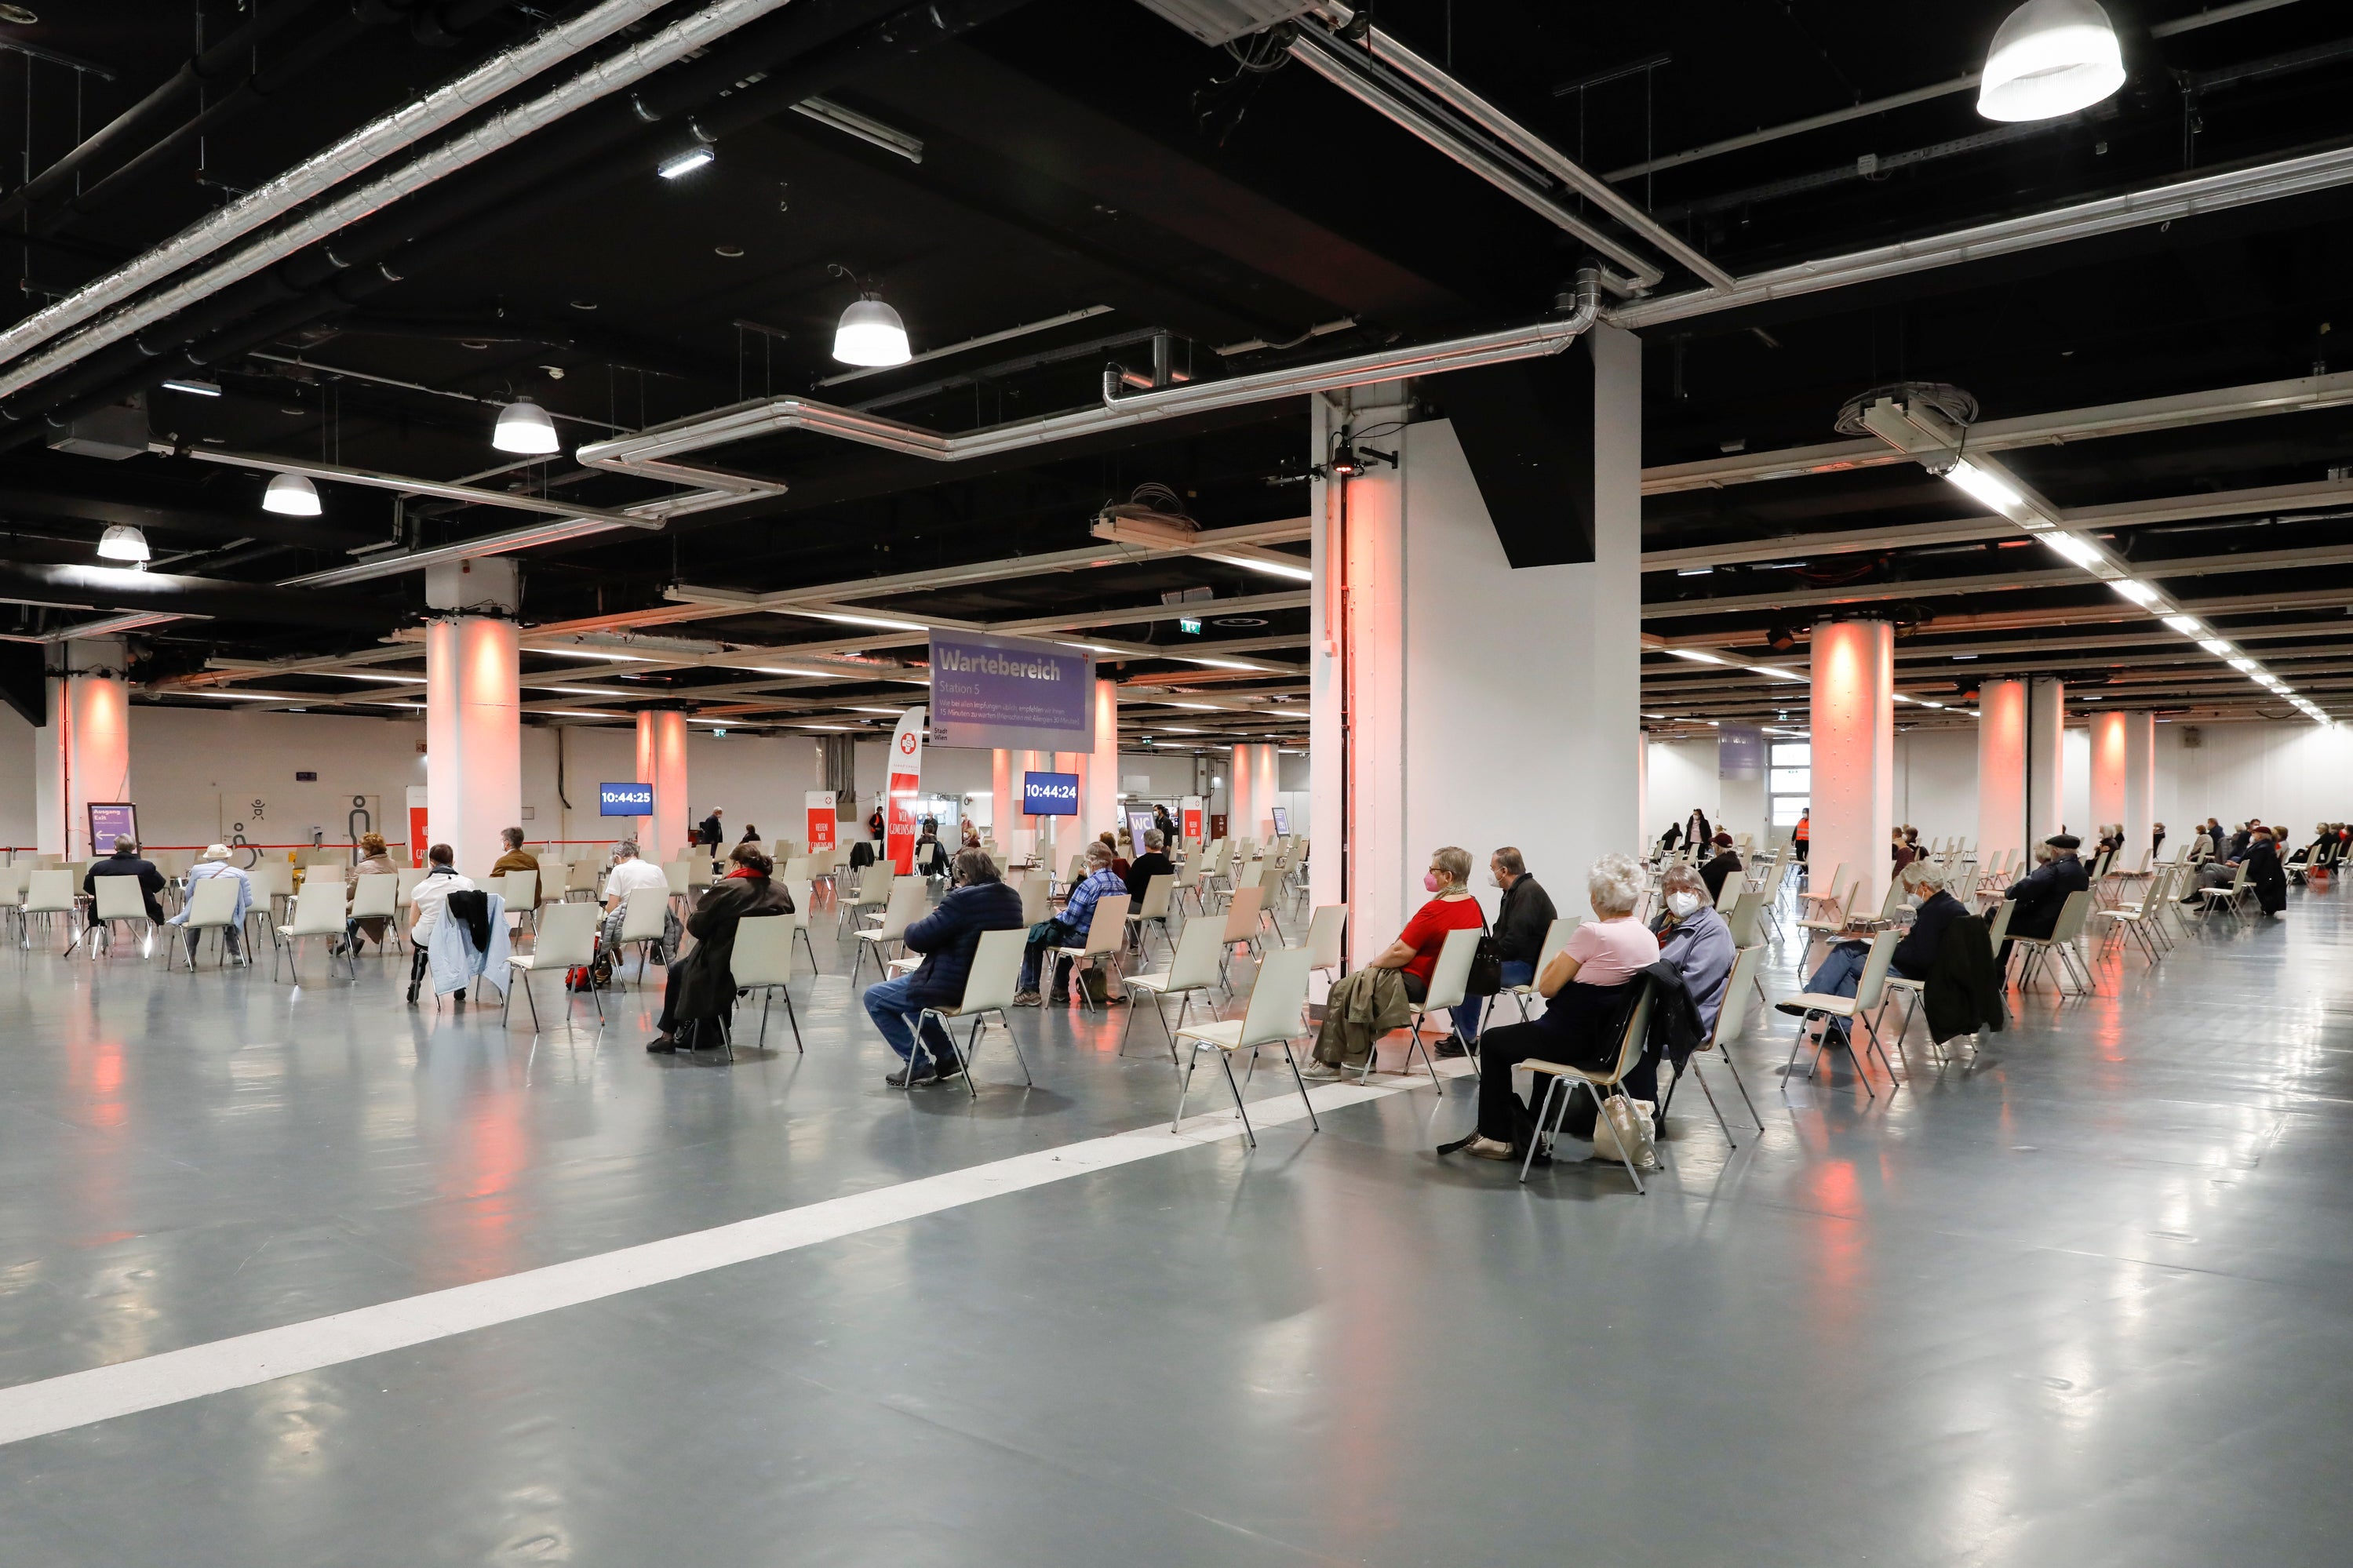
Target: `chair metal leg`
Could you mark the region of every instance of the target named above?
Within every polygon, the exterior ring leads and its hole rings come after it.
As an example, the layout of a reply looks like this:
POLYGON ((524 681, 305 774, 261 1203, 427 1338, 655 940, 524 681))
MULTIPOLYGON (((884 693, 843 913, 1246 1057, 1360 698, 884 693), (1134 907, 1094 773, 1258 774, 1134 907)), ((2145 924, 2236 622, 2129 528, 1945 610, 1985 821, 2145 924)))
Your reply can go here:
POLYGON ((1231 1053, 1217 1047, 1209 1047, 1216 1048, 1233 1096, 1237 1114, 1242 1122, 1249 1145, 1254 1148, 1256 1144, 1255 1135, 1248 1118, 1240 1084, 1235 1079, 1231 1069, 1231 1053))
POLYGON ((1291 1047, 1290 1042, 1287 1038, 1281 1043, 1287 1064, 1293 1072, 1295 1084, 1310 1116, 1312 1130, 1320 1131, 1320 1121, 1317 1118, 1314 1105, 1304 1084, 1303 1078, 1291 1047))
MULTIPOLYGON (((1526 1183, 1536 1150, 1546 1143, 1546 1124, 1549 1118, 1557 1128, 1558 1119, 1553 1112, 1556 1098, 1561 1091, 1566 1080, 1556 1076, 1548 1076, 1547 1088, 1530 1133, 1528 1147, 1525 1152, 1519 1180, 1523 1184, 1526 1183)), ((1564 1100, 1560 1115, 1566 1115, 1564 1100)))
POLYGON ((1761 1133, 1764 1130, 1764 1124, 1746 1088, 1744 1080, 1728 1052, 1719 1047, 1717 1053, 1733 1078, 1751 1117, 1761 1133))
POLYGON ((511 979, 506 1002, 510 1007, 513 991, 519 988, 523 992, 533 1017, 535 1034, 541 1032, 543 1026, 536 1009, 535 995, 530 985, 530 971, 517 972, 511 979))
POLYGON ((1180 1127, 1194 1070, 1198 1064, 1199 1050, 1197 1047, 1190 1060, 1186 1063, 1180 1081, 1180 1094, 1175 1114, 1172 1119, 1171 1131, 1173 1134, 1180 1127))
MULTIPOLYGON (((1026 1056, 1009 1019, 1002 1009, 993 1009, 1017 1055, 1017 1061, 1023 1072, 1026 1085, 1034 1088, 1034 1079, 1027 1064, 1026 1056)), ((976 1047, 984 1020, 976 1016, 971 1037, 971 1046, 976 1047)), ((967 1081, 969 1085, 970 1076, 967 1071, 967 1081)))

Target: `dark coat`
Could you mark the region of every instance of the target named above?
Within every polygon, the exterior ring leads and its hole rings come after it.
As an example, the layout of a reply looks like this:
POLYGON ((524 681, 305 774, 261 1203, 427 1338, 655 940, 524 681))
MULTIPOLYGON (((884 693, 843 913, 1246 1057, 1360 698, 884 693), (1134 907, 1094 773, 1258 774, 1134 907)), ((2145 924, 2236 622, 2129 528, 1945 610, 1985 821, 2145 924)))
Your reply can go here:
POLYGON ((2285 908, 2287 884, 2275 845, 2266 840, 2252 843, 2245 858, 2249 885, 2256 892, 2260 905, 2266 914, 2275 914, 2285 908))
POLYGON ((1946 923, 1927 971, 1922 1006, 1933 1039, 1941 1042, 1961 1034, 2004 1030, 2007 1021, 2000 977, 1994 962, 1987 921, 1964 910, 1946 923))
POLYGON ((1140 910, 1151 880, 1155 876, 1174 876, 1175 865, 1164 852, 1146 851, 1136 858, 1128 868, 1124 878, 1134 910, 1140 910))
POLYGON ((723 845, 723 832, 719 816, 715 813, 706 818, 698 826, 695 842, 716 848, 723 845))
POLYGON ((1925 980, 1933 964, 1946 930, 1952 921, 1967 914, 1967 908, 1948 892, 1941 889, 1920 905, 1911 928, 1898 944, 1890 961, 1895 973, 1907 979, 1925 980))
POLYGON ((132 853, 116 851, 106 858, 94 861, 86 874, 83 891, 95 898, 93 879, 100 876, 132 876, 138 879, 149 920, 160 923, 164 920, 158 897, 164 886, 164 879, 154 865, 132 853))
POLYGON ((732 951, 741 920, 794 913, 793 901, 783 885, 761 877, 724 878, 705 892, 687 919, 686 929, 698 943, 681 961, 676 1015, 681 1020, 719 1016, 731 1010, 736 989, 732 972, 732 951))
POLYGON ((2044 938, 2052 934, 2068 895, 2089 888, 2088 872, 2077 857, 2062 854, 2006 889, 2005 896, 2017 901, 2008 929, 2009 935, 2044 938))
POLYGON ((1557 916, 1555 905, 1533 875, 1524 874, 1503 895, 1493 930, 1501 961, 1534 964, 1541 953, 1542 945, 1557 916))
POLYGON ((924 962, 911 976, 908 1000, 917 1006, 954 1006, 960 1003, 981 935, 990 931, 1022 929, 1021 894, 1008 884, 994 881, 953 888, 929 914, 909 925, 903 939, 908 951, 924 954, 924 962))
POLYGON ((1648 1027, 1647 1054, 1653 1063, 1662 1058, 1673 1061, 1679 1071, 1692 1054, 1706 1041, 1707 1032, 1702 1022, 1696 999, 1693 997, 1680 966, 1663 958, 1642 971, 1652 981, 1651 1009, 1648 1027))
POLYGON ((1712 902, 1720 897, 1722 886, 1726 878, 1743 870, 1743 862, 1734 850, 1726 848, 1717 854, 1701 868, 1700 874, 1712 902))

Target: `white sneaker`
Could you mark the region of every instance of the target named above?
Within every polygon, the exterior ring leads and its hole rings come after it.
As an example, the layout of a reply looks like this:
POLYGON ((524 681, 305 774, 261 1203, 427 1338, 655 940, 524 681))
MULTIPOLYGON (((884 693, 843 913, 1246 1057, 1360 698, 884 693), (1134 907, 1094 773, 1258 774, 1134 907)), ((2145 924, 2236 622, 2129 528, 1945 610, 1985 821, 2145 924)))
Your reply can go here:
POLYGON ((1314 1081, 1325 1081, 1336 1079, 1343 1076, 1341 1068, 1318 1061, 1312 1061, 1299 1066, 1299 1076, 1303 1079, 1314 1081))

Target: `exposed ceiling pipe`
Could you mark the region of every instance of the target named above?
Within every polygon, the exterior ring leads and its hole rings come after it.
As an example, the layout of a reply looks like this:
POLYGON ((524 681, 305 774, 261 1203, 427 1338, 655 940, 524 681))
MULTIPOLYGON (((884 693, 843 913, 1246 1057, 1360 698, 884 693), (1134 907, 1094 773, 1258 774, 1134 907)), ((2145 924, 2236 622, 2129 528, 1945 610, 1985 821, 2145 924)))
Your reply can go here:
POLYGON ((2268 201, 2321 192, 2353 183, 2353 147, 2341 147, 2252 167, 2220 173, 1841 256, 1806 261, 1740 278, 1729 291, 1698 290, 1627 302, 1606 312, 1612 324, 1632 330, 1831 290, 2268 201))
POLYGON ((661 518, 582 506, 519 491, 505 491, 340 465, 203 447, 160 445, 150 449, 195 460, 270 473, 290 473, 334 482, 481 505, 609 522, 618 527, 659 530, 661 518))
POLYGON ((1546 176, 1499 144, 1482 142, 1475 130, 1451 122, 1446 107, 1427 101, 1398 76, 1384 71, 1366 53, 1338 41, 1318 26, 1302 23, 1288 50, 1291 58, 1583 242, 1630 274, 1620 292, 1641 292, 1662 280, 1663 269, 1556 200, 1546 176))
MULTIPOLYGON (((565 136, 545 138, 452 179, 193 305, 173 321, 100 352, 4 411, 13 420, 45 415, 53 426, 192 364, 216 363, 392 287, 402 276, 469 252, 488 234, 517 227, 642 172, 637 151, 671 132, 659 123, 691 112, 706 132, 722 135, 764 121, 808 94, 892 58, 913 54, 1016 6, 1021 0, 941 0, 887 12, 882 0, 803 0, 732 35, 726 44, 609 103, 593 117, 566 121, 565 136), (761 76, 756 85, 736 91, 735 83, 761 76)), ((0 449, 32 437, 38 425, 0 435, 0 449)))
POLYGON ((878 416, 792 396, 754 400, 576 449, 581 464, 672 482, 704 482, 712 477, 705 469, 672 461, 680 456, 746 438, 789 430, 806 430, 907 456, 954 463, 1157 421, 1296 395, 1541 357, 1558 353, 1590 328, 1599 315, 1599 279, 1590 268, 1578 274, 1575 308, 1566 315, 1484 334, 1123 396, 1117 370, 1106 370, 1103 405, 947 435, 878 416))
POLYGON ((178 71, 43 171, 0 200, 0 222, 6 222, 59 190, 69 188, 78 172, 130 137, 139 127, 212 82, 243 70, 255 47, 311 7, 315 0, 280 0, 183 65, 178 71))
MULTIPOLYGON (((474 112, 518 85, 661 8, 665 0, 606 0, 582 15, 552 26, 529 43, 501 54, 388 115, 376 119, 131 261, 0 332, 0 363, 17 360, 32 348, 131 300, 137 292, 204 258, 421 139, 474 112)), ((735 0, 659 34, 664 38, 693 27, 696 47, 784 0, 735 0), (733 18, 711 31, 694 27, 717 11, 733 18)), ((82 353, 157 318, 152 314, 110 335, 98 334, 82 353)), ((345 213, 325 234, 360 216, 348 198, 330 209, 345 213)), ((21 363, 0 386, 1 393, 29 384, 21 363)), ((315 216, 288 231, 314 237, 315 216)), ((472 134, 509 123, 510 114, 472 134)), ((647 47, 640 45, 617 58, 627 58, 647 47)), ((81 357, 74 353, 48 366, 81 357)))
MULTIPOLYGON (((369 599, 289 590, 281 587, 112 567, 17 563, 0 563, 0 601, 88 610, 201 616, 331 628, 389 627, 407 617, 407 606, 397 599, 369 599)), ((71 629, 75 637, 90 635, 86 626, 71 629)))
POLYGON ((1461 113, 1562 184, 1596 204, 1621 225, 1716 289, 1728 289, 1735 283, 1732 275, 1608 184, 1572 161, 1555 147, 1377 26, 1367 33, 1366 44, 1372 57, 1461 113))

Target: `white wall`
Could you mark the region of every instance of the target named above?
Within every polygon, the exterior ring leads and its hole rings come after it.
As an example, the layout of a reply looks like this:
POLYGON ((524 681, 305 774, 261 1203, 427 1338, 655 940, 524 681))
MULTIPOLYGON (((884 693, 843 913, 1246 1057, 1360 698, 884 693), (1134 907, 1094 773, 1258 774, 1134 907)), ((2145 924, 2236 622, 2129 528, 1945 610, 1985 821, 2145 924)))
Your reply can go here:
POLYGON ((2061 795, 2062 807, 2061 819, 2067 831, 2089 841, 2096 834, 2090 809, 2090 762, 2089 726, 2067 729, 2063 735, 2061 795))
POLYGON ((2353 820, 2353 730, 2323 728, 2304 721, 2228 723, 2200 721, 2196 726, 2202 744, 2194 750, 2184 746, 2184 723, 2160 721, 2156 728, 2157 818, 2168 826, 2169 841, 2211 814, 2228 826, 2253 816, 2283 826, 2291 846, 2307 841, 2316 822, 2353 820))
POLYGON ((34 729, 12 709, 0 704, 0 841, 9 846, 31 847, 37 843, 34 729))
POLYGON ((1918 828, 1925 841, 1960 837, 1974 839, 1978 837, 1977 772, 1978 734, 1972 729, 1914 731, 1897 735, 1895 743, 1894 821, 1918 828))
POLYGON ((1646 819, 1654 840, 1664 834, 1669 826, 1683 824, 1694 805, 1704 812, 1712 825, 1718 817, 1720 804, 1717 749, 1714 737, 1651 741, 1648 745, 1648 792, 1646 819))

